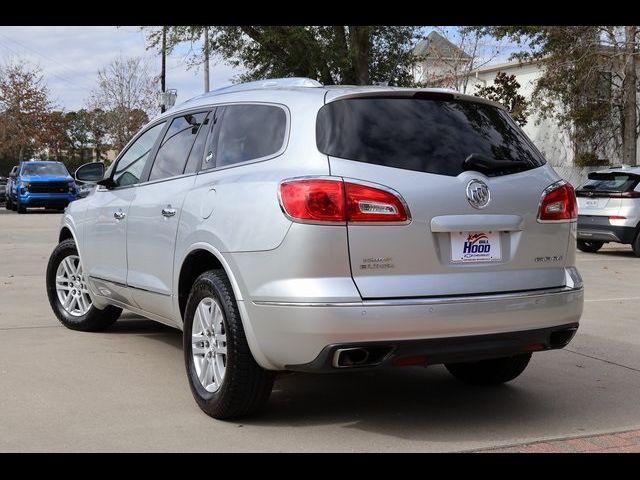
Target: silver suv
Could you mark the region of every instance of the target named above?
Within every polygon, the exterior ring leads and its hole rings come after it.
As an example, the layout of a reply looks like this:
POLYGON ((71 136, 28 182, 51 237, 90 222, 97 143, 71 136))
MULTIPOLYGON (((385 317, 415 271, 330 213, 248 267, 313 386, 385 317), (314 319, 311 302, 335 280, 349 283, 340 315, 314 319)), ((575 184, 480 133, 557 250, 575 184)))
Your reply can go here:
POLYGON ((636 256, 640 256, 640 167, 630 167, 620 166, 588 174, 588 179, 576 192, 578 199, 579 212, 578 221, 578 238, 577 245, 579 249, 585 252, 596 252, 602 247, 604 243, 615 242, 632 245, 632 249, 636 256))
POLYGON ((78 181, 99 183, 97 189, 68 207, 47 269, 47 289, 52 309, 63 324, 75 330, 96 331, 110 326, 125 309, 183 330, 185 370, 196 402, 208 414, 218 419, 250 414, 266 403, 277 371, 338 372, 401 366, 443 364, 455 377, 470 384, 496 384, 512 380, 525 369, 533 352, 565 347, 576 332, 583 305, 583 285, 575 264, 577 206, 573 187, 561 180, 500 104, 446 90, 340 86, 326 87, 307 78, 256 82, 225 88, 194 98, 151 121, 129 144, 105 173, 103 164, 86 164, 75 173, 78 181))

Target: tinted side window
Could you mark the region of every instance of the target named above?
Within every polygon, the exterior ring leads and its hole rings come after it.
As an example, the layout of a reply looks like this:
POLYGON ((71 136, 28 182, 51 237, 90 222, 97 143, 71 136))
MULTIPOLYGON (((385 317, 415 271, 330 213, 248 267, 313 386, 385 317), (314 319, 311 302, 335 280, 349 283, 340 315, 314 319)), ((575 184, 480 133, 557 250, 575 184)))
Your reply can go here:
POLYGON ((214 157, 216 167, 225 166, 269 156, 279 151, 284 144, 286 132, 286 115, 283 109, 275 106, 261 105, 233 105, 225 107, 222 116, 218 115, 220 124, 217 140, 217 146, 214 157))
POLYGON ((128 149, 115 166, 115 170, 113 176, 113 180, 117 186, 124 186, 139 183, 142 173, 157 139, 164 127, 164 122, 154 126, 141 135, 128 149))
POLYGON ((184 171, 185 174, 194 173, 198 170, 199 163, 203 156, 210 125, 210 121, 212 116, 211 112, 203 121, 198 133, 194 144, 189 155, 184 171))
POLYGON ((464 170, 463 163, 472 153, 505 161, 524 162, 524 169, 535 168, 545 164, 544 159, 535 149, 522 131, 506 112, 493 106, 469 101, 439 100, 406 97, 396 98, 377 97, 339 100, 323 106, 318 113, 316 128, 317 147, 322 153, 341 158, 385 166, 444 175, 456 176, 464 170))
POLYGON ((166 133, 158 150, 150 175, 149 180, 156 180, 180 175, 183 173, 189 153, 199 130, 208 112, 200 112, 202 113, 189 114, 173 119, 166 133))

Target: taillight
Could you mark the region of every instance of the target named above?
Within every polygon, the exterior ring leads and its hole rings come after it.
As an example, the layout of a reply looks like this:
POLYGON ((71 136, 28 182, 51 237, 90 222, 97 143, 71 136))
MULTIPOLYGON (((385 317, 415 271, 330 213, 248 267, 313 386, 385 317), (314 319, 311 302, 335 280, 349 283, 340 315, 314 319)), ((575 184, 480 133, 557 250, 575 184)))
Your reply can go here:
POLYGON ((346 196, 347 202, 347 220, 350 222, 398 222, 402 223, 408 221, 408 213, 402 201, 398 196, 389 191, 367 185, 357 184, 345 181, 346 196))
POLYGON ((574 188, 568 183, 562 181, 552 185, 545 190, 540 205, 538 215, 538 220, 542 222, 555 222, 575 220, 577 217, 577 203, 574 188))
POLYGON ((284 211, 293 219, 314 222, 345 222, 345 205, 343 184, 342 180, 314 179, 301 179, 282 182, 280 186, 280 195, 284 211))
POLYGON ((397 194, 384 188, 337 179, 317 178, 309 179, 293 179, 282 182, 280 186, 280 196, 282 208, 291 219, 304 222, 317 223, 367 223, 371 222, 398 223, 406 223, 409 219, 409 213, 402 199, 397 194))

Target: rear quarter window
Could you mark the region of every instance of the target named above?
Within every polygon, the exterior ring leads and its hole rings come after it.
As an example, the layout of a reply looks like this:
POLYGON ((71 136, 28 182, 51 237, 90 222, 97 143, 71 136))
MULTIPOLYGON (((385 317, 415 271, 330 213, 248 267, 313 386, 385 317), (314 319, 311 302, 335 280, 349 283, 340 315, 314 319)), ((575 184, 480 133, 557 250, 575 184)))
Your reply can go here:
POLYGON ((519 127, 504 110, 478 102, 408 97, 366 97, 334 101, 322 107, 318 114, 316 125, 317 148, 323 153, 331 156, 373 164, 422 172, 452 176, 456 176, 464 170, 463 161, 473 153, 501 160, 526 163, 525 169, 540 167, 546 162, 519 127))

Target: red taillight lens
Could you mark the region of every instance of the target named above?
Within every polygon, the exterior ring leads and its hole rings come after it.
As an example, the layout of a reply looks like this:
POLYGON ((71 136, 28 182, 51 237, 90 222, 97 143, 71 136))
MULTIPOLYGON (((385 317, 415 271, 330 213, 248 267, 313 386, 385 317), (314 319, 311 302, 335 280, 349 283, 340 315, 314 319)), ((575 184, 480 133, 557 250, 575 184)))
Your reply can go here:
POLYGON ((345 182, 348 222, 407 222, 408 216, 402 201, 393 193, 370 186, 345 182))
POLYGON ((343 184, 342 180, 312 179, 303 179, 283 182, 280 187, 282 204, 287 214, 294 219, 323 222, 344 222, 346 218, 343 184))
POLYGON ((282 182, 280 189, 280 195, 283 209, 293 219, 316 223, 335 222, 380 222, 403 223, 408 220, 408 212, 402 200, 392 192, 371 186, 330 179, 301 179, 282 182))
POLYGON ((548 191, 542 199, 538 215, 538 219, 542 221, 565 221, 577 219, 577 204, 574 189, 570 184, 564 183, 548 191))

